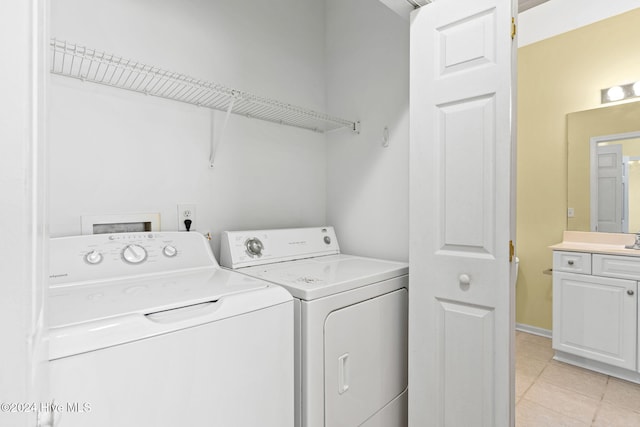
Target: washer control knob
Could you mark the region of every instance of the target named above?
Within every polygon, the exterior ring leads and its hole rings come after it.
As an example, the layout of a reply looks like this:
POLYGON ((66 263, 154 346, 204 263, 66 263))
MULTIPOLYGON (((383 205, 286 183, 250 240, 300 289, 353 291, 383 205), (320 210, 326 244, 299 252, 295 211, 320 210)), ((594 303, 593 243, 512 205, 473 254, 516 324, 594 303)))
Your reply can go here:
POLYGON ((177 255, 177 250, 174 246, 170 245, 168 245, 163 248, 163 254, 168 257, 173 257, 177 255))
POLYGON ((138 264, 146 260, 147 256, 147 252, 144 247, 136 244, 132 244, 125 247, 122 252, 122 256, 125 261, 132 264, 138 264))
POLYGON ((262 242, 257 238, 254 237, 247 240, 245 243, 246 252, 252 257, 258 257, 262 256, 262 251, 264 247, 262 242))
POLYGON ((103 259, 103 255, 99 252, 95 250, 92 250, 85 255, 85 260, 87 263, 95 265, 95 264, 99 264, 103 259))
POLYGON ((325 236, 323 240, 324 240, 325 244, 329 245, 331 242, 331 238, 329 236, 325 236))

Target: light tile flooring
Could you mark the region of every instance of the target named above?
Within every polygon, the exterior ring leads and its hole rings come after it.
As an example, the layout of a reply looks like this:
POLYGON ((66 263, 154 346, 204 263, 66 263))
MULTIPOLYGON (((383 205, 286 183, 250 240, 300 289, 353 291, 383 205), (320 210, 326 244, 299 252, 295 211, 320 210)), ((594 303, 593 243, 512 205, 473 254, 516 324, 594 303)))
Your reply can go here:
POLYGON ((552 360, 551 339, 517 331, 516 336, 516 427, 581 427, 585 426, 640 427, 640 385, 552 360))

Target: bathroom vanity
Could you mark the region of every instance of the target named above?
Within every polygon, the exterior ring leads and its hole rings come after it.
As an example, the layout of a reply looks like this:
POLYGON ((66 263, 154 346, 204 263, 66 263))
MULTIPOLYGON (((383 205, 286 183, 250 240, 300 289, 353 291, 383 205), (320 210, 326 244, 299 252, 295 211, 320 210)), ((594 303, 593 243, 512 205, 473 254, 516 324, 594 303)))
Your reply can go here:
POLYGON ((551 246, 553 253, 553 339, 554 359, 635 382, 640 384, 640 371, 638 303, 638 283, 640 279, 640 250, 625 248, 634 244, 634 235, 611 233, 576 232, 565 231, 562 243, 551 246))

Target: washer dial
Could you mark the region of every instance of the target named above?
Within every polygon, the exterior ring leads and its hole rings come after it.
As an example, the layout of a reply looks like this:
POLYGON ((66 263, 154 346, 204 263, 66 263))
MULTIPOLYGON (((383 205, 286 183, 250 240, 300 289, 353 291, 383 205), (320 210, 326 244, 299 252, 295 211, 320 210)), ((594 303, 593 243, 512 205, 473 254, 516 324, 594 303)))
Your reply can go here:
POLYGON ((168 245, 163 248, 163 254, 168 257, 174 257, 176 256, 178 251, 177 250, 174 246, 170 245, 168 245))
POLYGON ((132 244, 125 247, 122 252, 122 256, 125 261, 131 264, 138 264, 146 260, 147 256, 147 252, 145 248, 136 244, 132 244))
POLYGON ((86 262, 93 265, 98 264, 103 260, 103 255, 99 252, 95 250, 93 250, 89 252, 84 257, 86 262))

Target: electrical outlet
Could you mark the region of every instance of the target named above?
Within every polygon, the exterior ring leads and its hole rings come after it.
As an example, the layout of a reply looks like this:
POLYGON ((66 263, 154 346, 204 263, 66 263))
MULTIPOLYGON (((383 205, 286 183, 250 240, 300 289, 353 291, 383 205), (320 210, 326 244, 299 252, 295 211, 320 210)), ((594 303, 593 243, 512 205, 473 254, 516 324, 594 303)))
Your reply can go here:
POLYGON ((196 231, 196 204, 178 204, 177 208, 178 210, 178 231, 187 231, 185 220, 190 220, 191 222, 189 231, 196 231))

